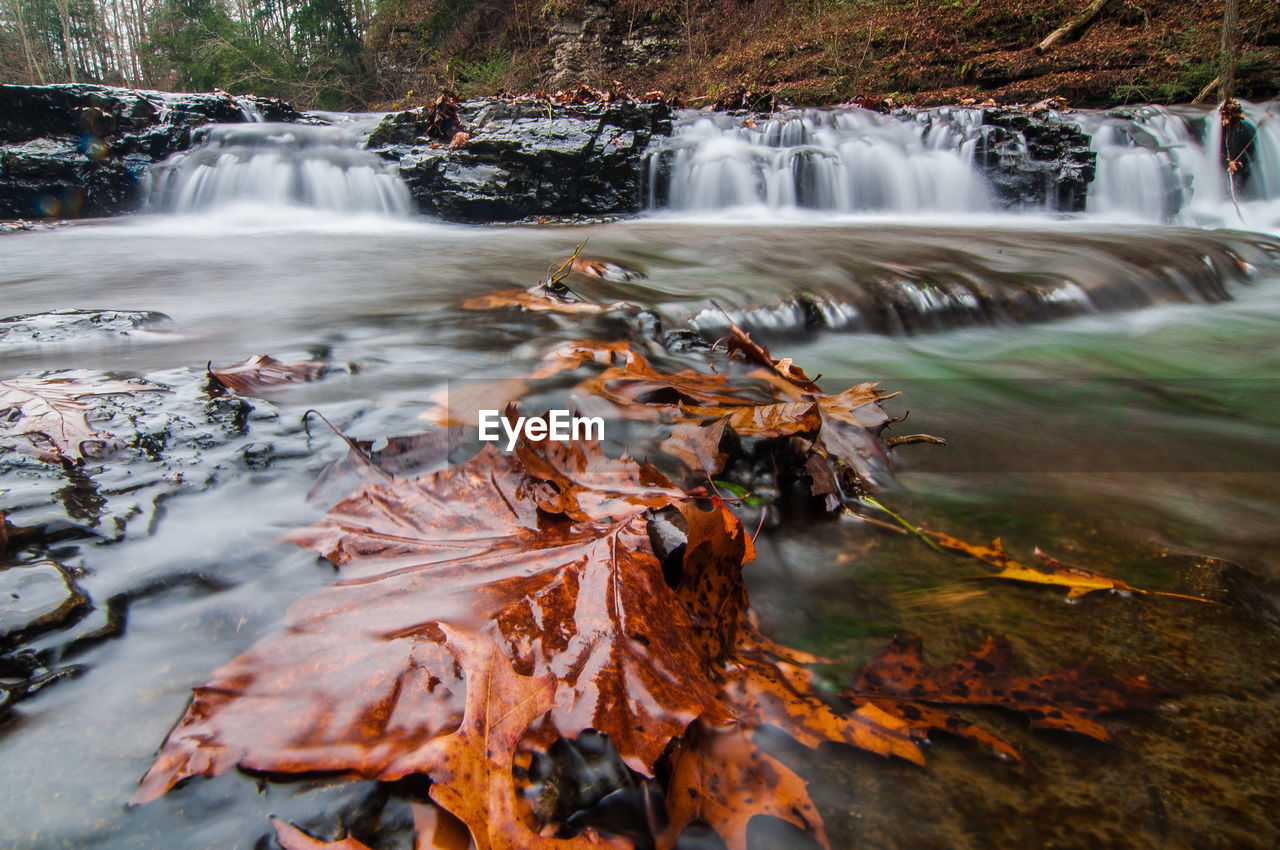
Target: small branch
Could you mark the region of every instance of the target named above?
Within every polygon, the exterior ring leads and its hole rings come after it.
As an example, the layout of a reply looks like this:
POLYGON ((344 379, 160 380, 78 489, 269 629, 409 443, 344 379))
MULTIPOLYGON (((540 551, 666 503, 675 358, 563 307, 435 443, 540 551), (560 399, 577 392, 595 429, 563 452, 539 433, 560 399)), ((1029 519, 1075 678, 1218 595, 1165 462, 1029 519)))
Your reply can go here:
POLYGON ((946 440, 942 438, 927 434, 911 434, 913 435, 890 436, 885 441, 886 445, 891 448, 899 446, 920 443, 928 443, 943 446, 948 445, 946 440))
POLYGON ((1208 102, 1210 96, 1214 94, 1221 84, 1221 75, 1214 77, 1199 93, 1191 103, 1198 104, 1208 102))
POLYGON ((1071 41, 1077 39, 1090 27, 1112 0, 1093 0, 1089 7, 1079 16, 1051 33, 1035 47, 1035 52, 1042 54, 1061 41, 1071 41))

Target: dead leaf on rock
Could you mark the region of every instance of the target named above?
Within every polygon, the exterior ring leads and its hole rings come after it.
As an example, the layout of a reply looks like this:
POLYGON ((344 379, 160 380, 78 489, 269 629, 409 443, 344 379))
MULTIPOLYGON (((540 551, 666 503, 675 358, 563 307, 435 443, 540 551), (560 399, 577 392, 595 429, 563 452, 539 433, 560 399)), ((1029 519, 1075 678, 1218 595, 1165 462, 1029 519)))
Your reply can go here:
POLYGON ((825 847, 828 842, 823 822, 807 792, 806 782, 792 770, 754 745, 749 732, 737 724, 716 725, 699 721, 690 730, 672 762, 671 790, 668 796, 669 827, 663 838, 663 846, 674 847, 681 833, 695 822, 703 822, 713 828, 729 848, 746 848, 749 821, 757 815, 768 815, 782 819, 809 833, 825 847))
POLYGON ((281 386, 315 380, 323 374, 327 364, 317 360, 281 361, 267 355, 256 355, 228 367, 208 368, 209 381, 219 387, 244 395, 255 396, 281 386))
POLYGON ((17 377, 0 382, 0 437, 18 450, 30 454, 47 463, 74 465, 84 460, 83 447, 85 442, 111 440, 110 435, 98 432, 87 423, 86 416, 93 408, 84 399, 119 394, 135 394, 139 392, 166 392, 164 388, 139 381, 106 380, 90 381, 73 378, 43 377, 35 378, 17 377))

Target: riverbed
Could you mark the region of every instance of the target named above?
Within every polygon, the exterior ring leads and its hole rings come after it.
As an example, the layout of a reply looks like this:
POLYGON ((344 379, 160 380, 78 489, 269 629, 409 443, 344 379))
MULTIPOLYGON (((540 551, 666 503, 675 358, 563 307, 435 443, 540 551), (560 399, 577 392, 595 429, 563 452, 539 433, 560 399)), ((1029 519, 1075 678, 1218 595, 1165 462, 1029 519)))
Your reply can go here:
POLYGON ((537 283, 549 264, 589 237, 590 252, 647 274, 636 283, 574 282, 585 299, 625 300, 657 310, 673 326, 699 318, 711 298, 743 320, 760 339, 833 385, 870 378, 901 394, 888 409, 951 444, 898 450, 896 477, 880 498, 913 521, 978 542, 1000 536, 1017 558, 1039 548, 1148 588, 1214 596, 1219 605, 1099 594, 1070 604, 1056 590, 967 581, 976 565, 930 551, 917 541, 848 518, 766 531, 750 574, 752 599, 770 636, 831 657, 830 683, 837 687, 893 636, 920 636, 938 664, 974 648, 986 634, 1008 634, 1029 674, 1090 658, 1109 675, 1147 675, 1178 690, 1166 709, 1111 718, 1114 746, 1029 731, 1017 717, 992 710, 973 714, 1029 754, 1028 766, 1008 765, 957 739, 936 738, 927 771, 844 750, 780 749, 810 782, 836 846, 1269 846, 1275 842, 1277 665, 1275 608, 1280 516, 1280 442, 1277 244, 1262 237, 1191 231, 1174 240, 1253 256, 1249 278, 1229 284, 1222 304, 1157 292, 1048 323, 997 314, 957 317, 909 334, 804 326, 787 300, 799 292, 828 304, 856 303, 856 280, 872 269, 963 270, 995 287, 1050 273, 1101 287, 1117 239, 1138 245, 1178 237, 1165 228, 1104 229, 1079 223, 960 228, 918 223, 730 224, 651 220, 572 228, 481 228, 305 215, 286 221, 237 216, 127 219, 6 237, 3 292, 9 315, 72 307, 162 311, 173 320, 125 335, 103 333, 55 343, 11 342, 4 354, 5 374, 86 368, 163 383, 196 412, 205 363, 227 364, 256 353, 322 359, 334 368, 324 379, 254 400, 243 430, 194 448, 177 439, 157 457, 88 464, 74 476, 7 455, 2 482, 7 518, 17 526, 59 525, 67 533, 19 559, 52 558, 71 569, 97 610, 75 625, 41 636, 31 648, 55 651, 101 628, 109 606, 124 623, 113 636, 83 642, 54 666, 74 669, 15 706, 0 738, 6 770, 0 833, 8 846, 161 847, 252 846, 269 831, 268 813, 303 824, 367 805, 373 784, 326 779, 266 784, 239 774, 195 782, 144 808, 123 807, 195 684, 278 625, 289 602, 332 579, 332 568, 277 538, 321 514, 306 498, 321 469, 345 450, 336 437, 301 427, 302 412, 315 407, 349 433, 372 439, 417 430, 432 393, 454 377, 490 378, 527 372, 556 342, 600 333, 592 318, 461 311, 465 295, 537 283))

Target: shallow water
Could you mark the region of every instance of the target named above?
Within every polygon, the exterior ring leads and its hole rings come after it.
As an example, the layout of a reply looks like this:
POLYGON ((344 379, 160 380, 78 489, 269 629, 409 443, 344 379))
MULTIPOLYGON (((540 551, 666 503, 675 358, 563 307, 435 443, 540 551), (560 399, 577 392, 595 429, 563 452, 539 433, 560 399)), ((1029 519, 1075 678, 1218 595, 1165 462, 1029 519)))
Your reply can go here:
MULTIPOLYGON (((956 739, 937 738, 927 771, 848 751, 776 745, 809 781, 836 846, 935 847, 1114 846, 1273 847, 1279 840, 1280 769, 1275 764, 1280 637, 1269 609, 1280 573, 1280 243, 1252 234, 1046 221, 955 224, 860 221, 756 224, 652 220, 573 228, 481 228, 243 209, 206 217, 144 217, 3 237, 0 291, 6 316, 66 307, 159 310, 174 320, 142 333, 0 347, 2 376, 76 367, 147 378, 175 389, 171 404, 142 411, 202 427, 204 363, 227 364, 256 353, 319 357, 338 367, 322 380, 255 400, 244 431, 223 431, 201 444, 174 441, 157 459, 87 464, 81 481, 5 454, 0 506, 16 526, 68 521, 80 531, 20 556, 53 558, 74 569, 97 610, 72 629, 38 638, 34 648, 57 648, 104 625, 113 609, 125 627, 59 662, 79 669, 18 704, 0 727, 0 846, 169 847, 251 847, 269 832, 268 813, 305 825, 377 793, 371 784, 326 779, 264 784, 240 774, 196 781, 141 809, 123 807, 195 684, 278 625, 289 602, 332 579, 333 569, 276 538, 321 513, 305 499, 320 470, 344 451, 336 437, 300 426, 302 411, 316 407, 347 432, 371 439, 418 430, 431 393, 452 378, 523 374, 559 340, 622 333, 612 319, 460 311, 464 295, 535 282, 588 235, 588 252, 647 272, 636 284, 574 280, 574 291, 593 300, 624 299, 659 312, 669 327, 717 325, 715 302, 751 324, 757 337, 835 387, 872 378, 901 393, 889 410, 912 415, 900 431, 945 435, 952 445, 899 449, 897 478, 882 500, 915 521, 978 542, 1001 535, 1016 558, 1028 560, 1034 547, 1154 589, 1222 594, 1223 605, 1102 595, 1068 605, 1057 591, 967 581, 980 567, 850 519, 767 530, 751 572, 752 598, 770 635, 831 657, 830 682, 838 686, 894 635, 920 635, 938 664, 975 647, 987 633, 1008 633, 1029 674, 1094 656, 1105 673, 1149 676, 1179 691, 1166 710, 1107 719, 1115 746, 1028 731, 1022 719, 992 711, 970 712, 1028 754, 1028 766, 1007 765, 956 739), (896 329, 871 319, 866 280, 916 287, 926 306, 961 278, 980 291, 1068 292, 1073 308, 1055 322, 1030 322, 1003 309, 927 311, 896 329), (799 293, 847 319, 834 331, 808 325, 788 301, 799 293), (1207 268, 1222 290, 1215 295, 1196 282, 1207 268), (1214 559, 1236 562, 1260 578, 1238 576, 1214 559)), ((393 799, 384 822, 405 820, 393 799)))

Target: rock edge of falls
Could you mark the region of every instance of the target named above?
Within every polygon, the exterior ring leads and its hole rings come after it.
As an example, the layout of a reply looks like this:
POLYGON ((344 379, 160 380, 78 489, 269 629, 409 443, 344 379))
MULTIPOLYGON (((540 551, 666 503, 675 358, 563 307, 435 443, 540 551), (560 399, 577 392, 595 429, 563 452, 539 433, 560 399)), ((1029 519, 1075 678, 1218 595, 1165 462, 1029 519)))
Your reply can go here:
MULTIPOLYGON (((663 187, 647 185, 669 179, 659 154, 656 169, 648 163, 669 142, 679 117, 670 106, 621 101, 609 104, 560 105, 530 100, 471 100, 458 108, 469 138, 457 148, 428 136, 429 115, 425 109, 388 114, 365 142, 406 184, 421 212, 450 221, 478 223, 534 219, 630 215, 641 211, 647 199, 663 195, 663 187)), ((301 113, 283 101, 222 93, 176 94, 84 85, 26 86, 0 85, 0 220, 94 217, 134 212, 142 208, 146 172, 156 162, 206 142, 203 125, 252 122, 327 123, 323 115, 301 113)), ((998 207, 1081 212, 1097 166, 1089 138, 1076 124, 1052 112, 997 108, 981 111, 982 139, 973 160, 975 170, 986 182, 998 207)))

